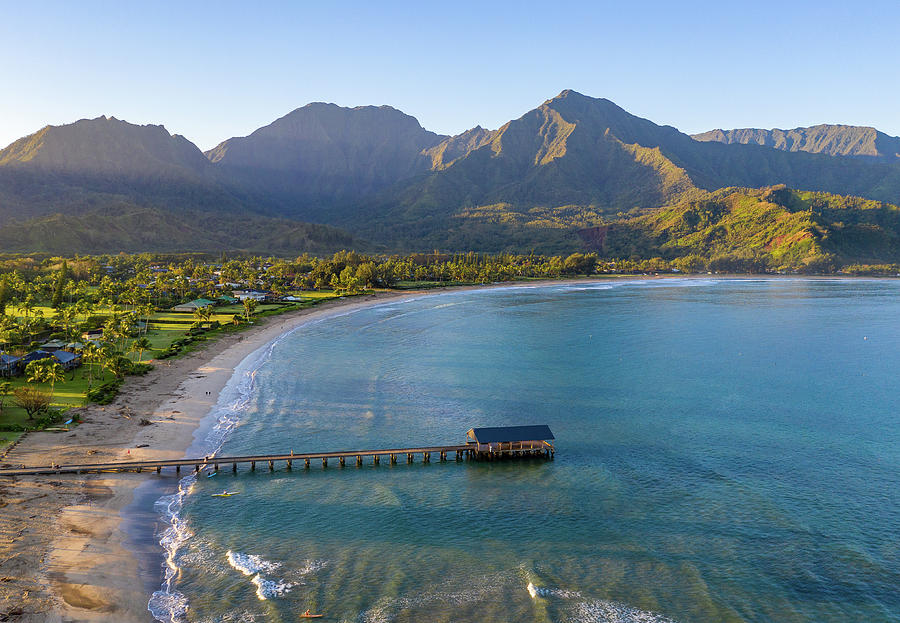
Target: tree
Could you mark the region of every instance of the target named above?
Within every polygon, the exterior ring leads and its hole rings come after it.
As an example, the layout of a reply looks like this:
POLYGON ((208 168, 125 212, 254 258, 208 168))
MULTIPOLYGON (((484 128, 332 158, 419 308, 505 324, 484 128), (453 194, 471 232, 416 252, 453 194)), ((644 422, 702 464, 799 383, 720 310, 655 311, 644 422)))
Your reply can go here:
POLYGON ((12 392, 12 383, 8 382, 2 382, 0 385, 0 413, 2 413, 3 408, 3 404, 5 400, 12 392))
POLYGON ((139 363, 143 362, 142 361, 142 353, 148 349, 152 347, 150 340, 146 337, 140 337, 132 342, 129 349, 132 352, 137 352, 139 355, 139 363))
POLYGON ((104 360, 104 365, 116 378, 121 379, 132 370, 132 363, 128 358, 123 356, 120 354, 115 354, 104 360))
POLYGON ((242 302, 245 312, 245 319, 249 322, 251 316, 258 306, 258 302, 254 299, 250 298, 245 298, 242 302))
POLYGON ((194 310, 193 315, 197 320, 197 323, 200 324, 204 322, 208 325, 213 315, 213 311, 210 305, 209 306, 201 307, 194 310))
POLYGON ((87 366, 89 377, 89 386, 92 385, 93 379, 93 365, 90 365, 101 361, 102 355, 101 349, 97 345, 92 342, 87 342, 82 351, 82 360, 89 365, 87 366))
POLYGON ((48 382, 51 384, 50 399, 53 397, 55 384, 58 380, 61 382, 65 380, 64 368, 56 361, 52 358, 46 358, 30 362, 26 367, 25 371, 28 376, 27 381, 41 383, 48 382))
POLYGON ((8 279, 4 276, 2 280, 0 280, 0 316, 5 315, 6 313, 6 307, 8 302, 10 298, 10 289, 8 279))
POLYGON ((33 421, 35 416, 39 413, 46 412, 50 404, 50 396, 46 393, 35 387, 26 385, 15 389, 13 393, 17 404, 26 411, 29 421, 33 421))
POLYGON ((54 289, 51 305, 54 309, 58 308, 62 303, 62 301, 68 276, 68 267, 67 262, 63 260, 57 279, 54 289))

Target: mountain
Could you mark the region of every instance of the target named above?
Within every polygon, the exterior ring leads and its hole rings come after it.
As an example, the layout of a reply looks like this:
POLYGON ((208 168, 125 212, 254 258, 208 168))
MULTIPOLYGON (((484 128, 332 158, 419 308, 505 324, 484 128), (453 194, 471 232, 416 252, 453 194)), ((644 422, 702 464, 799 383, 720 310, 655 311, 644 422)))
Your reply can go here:
POLYGON ((696 140, 706 142, 716 142, 728 144, 753 144, 791 152, 804 152, 837 156, 856 156, 881 159, 894 162, 900 162, 900 137, 890 136, 871 127, 825 124, 788 130, 774 129, 768 130, 751 128, 727 130, 718 129, 691 136, 696 140))
MULTIPOLYGON (((327 248, 338 242, 401 251, 430 249, 487 251, 526 250, 565 253, 605 242, 617 226, 695 202, 716 201, 721 189, 788 187, 900 204, 900 158, 891 156, 894 139, 878 132, 846 126, 820 126, 783 133, 751 130, 699 136, 704 141, 631 114, 610 101, 567 90, 493 131, 478 126, 455 136, 442 136, 423 129, 416 119, 388 106, 347 108, 321 103, 309 103, 245 137, 228 139, 205 154, 181 136, 169 134, 162 126, 135 125, 106 116, 43 129, 0 150, 0 244, 16 249, 56 247, 87 252, 121 245, 121 249, 214 249, 217 245, 241 249, 327 248)), ((843 256, 823 246, 823 255, 843 256)), ((862 208, 849 207, 848 219, 862 208)), ((656 249, 650 242, 634 248, 656 249)))
POLYGON ((291 255, 301 253, 327 254, 343 249, 367 250, 371 247, 368 243, 333 227, 254 215, 200 211, 177 212, 153 207, 138 207, 128 203, 119 204, 112 202, 103 207, 76 214, 52 214, 25 221, 11 221, 0 227, 0 248, 5 252, 48 252, 65 254, 86 253, 207 251, 214 252, 222 250, 291 255))
POLYGON ((61 126, 48 126, 0 150, 0 222, 13 218, 22 219, 60 212, 76 214, 113 204, 149 207, 162 207, 177 210, 193 208, 235 211, 240 209, 241 201, 217 182, 217 171, 195 145, 183 137, 169 134, 164 127, 156 125, 135 125, 110 117, 99 117, 61 126))
POLYGON ((579 232, 586 246, 608 257, 623 258, 631 257, 700 258, 713 261, 714 268, 727 271, 756 271, 764 269, 834 269, 843 264, 857 262, 880 264, 900 262, 900 207, 882 202, 819 192, 799 191, 782 186, 760 189, 721 189, 701 199, 685 201, 647 214, 579 232))
POLYGON ((205 154, 210 161, 235 184, 253 192, 264 201, 277 201, 282 213, 327 219, 327 208, 334 204, 358 199, 425 170, 421 153, 446 138, 423 129, 416 119, 389 106, 345 108, 325 103, 311 103, 290 113, 242 138, 230 138, 205 154))
POLYGON ((470 249, 496 251, 518 248, 548 235, 557 240, 557 229, 590 222, 595 224, 636 208, 648 210, 698 197, 722 187, 761 187, 779 184, 900 202, 900 165, 820 154, 784 152, 759 146, 698 141, 670 126, 661 126, 631 114, 606 99, 590 98, 570 90, 492 132, 478 128, 440 142, 422 155, 431 165, 431 172, 401 182, 358 204, 329 212, 330 223, 361 232, 393 247, 470 249))

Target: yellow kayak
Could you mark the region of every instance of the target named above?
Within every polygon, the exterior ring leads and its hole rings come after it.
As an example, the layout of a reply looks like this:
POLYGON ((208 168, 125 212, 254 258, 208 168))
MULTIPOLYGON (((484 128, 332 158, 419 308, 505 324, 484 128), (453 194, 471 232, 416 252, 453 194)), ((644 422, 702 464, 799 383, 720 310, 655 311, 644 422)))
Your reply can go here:
POLYGON ((228 491, 220 493, 214 494, 212 494, 212 497, 229 497, 235 495, 236 495, 240 492, 226 492, 228 491))

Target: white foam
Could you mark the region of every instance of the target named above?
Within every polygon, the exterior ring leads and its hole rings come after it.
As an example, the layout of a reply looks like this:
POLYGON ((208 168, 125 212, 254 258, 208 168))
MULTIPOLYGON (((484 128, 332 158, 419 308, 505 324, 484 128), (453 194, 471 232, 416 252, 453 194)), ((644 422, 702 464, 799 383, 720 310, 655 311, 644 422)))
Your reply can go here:
POLYGON ((580 592, 556 588, 540 587, 535 586, 532 582, 529 582, 526 589, 534 600, 539 597, 544 598, 575 599, 581 598, 580 592))
MULTIPOLYGON (((148 610, 155 619, 164 623, 180 623, 184 621, 188 607, 187 597, 173 588, 173 583, 179 572, 178 561, 181 549, 193 534, 180 517, 184 502, 197 478, 194 472, 180 479, 177 491, 173 494, 161 497, 154 505, 167 527, 161 534, 160 543, 164 553, 164 577, 161 588, 153 593, 148 604, 148 610)), ((222 446, 230 433, 240 421, 241 415, 249 405, 254 389, 256 372, 271 354, 274 343, 250 356, 238 367, 245 372, 237 372, 220 395, 219 401, 211 413, 216 417, 215 423, 201 444, 195 443, 188 452, 189 455, 214 455, 222 446)))
POLYGON ((228 561, 231 566, 246 576, 250 576, 262 572, 270 573, 279 568, 282 564, 267 561, 259 556, 251 554, 246 554, 229 550, 226 555, 228 561))
POLYGON ((327 561, 321 560, 308 560, 304 562, 304 566, 296 570, 297 576, 303 577, 314 574, 319 571, 327 565, 327 561))
POLYGON ((656 613, 642 610, 616 602, 600 600, 582 602, 576 605, 573 610, 573 620, 587 623, 675 623, 674 620, 656 613))
POLYGON ((257 587, 256 594, 259 600, 264 601, 271 598, 280 596, 288 592, 295 585, 279 580, 270 580, 265 578, 259 574, 255 574, 250 581, 257 587))

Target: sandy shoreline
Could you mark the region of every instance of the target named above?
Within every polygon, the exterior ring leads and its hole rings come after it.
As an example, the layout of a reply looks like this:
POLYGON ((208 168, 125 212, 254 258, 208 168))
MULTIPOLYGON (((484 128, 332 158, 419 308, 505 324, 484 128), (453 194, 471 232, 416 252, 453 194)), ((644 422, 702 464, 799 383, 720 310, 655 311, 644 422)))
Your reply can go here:
MULTIPOLYGON (((111 474, 78 476, 30 477, 0 480, 0 532, 0 620, 59 623, 72 621, 122 623, 154 621, 147 609, 150 593, 158 588, 162 569, 140 570, 142 561, 123 519, 123 512, 133 501, 137 487, 148 482, 146 474, 111 474)), ((81 410, 84 422, 70 433, 29 433, 0 462, 7 465, 181 458, 194 441, 194 432, 218 401, 219 395, 233 375, 236 367, 256 350, 307 322, 392 300, 487 288, 537 287, 560 284, 608 282, 608 279, 548 280, 435 289, 427 291, 385 292, 329 301, 309 309, 262 319, 257 326, 243 332, 223 336, 185 357, 155 363, 156 369, 144 377, 128 378, 117 401, 107 406, 92 405, 81 410), (153 424, 140 426, 142 417, 153 424)), ((155 539, 151 547, 153 558, 162 556, 155 539)), ((171 477, 172 488, 178 483, 171 477)))
MULTIPOLYGON (((140 574, 135 553, 129 550, 122 512, 132 501, 136 487, 148 481, 145 474, 111 474, 46 478, 24 477, 0 481, 0 532, 0 620, 31 622, 85 621, 118 623, 153 621, 147 609, 149 594, 140 574)), ((1 462, 16 465, 181 457, 194 440, 194 431, 216 403, 221 392, 240 363, 253 352, 295 328, 316 319, 391 300, 420 296, 422 292, 382 292, 374 294, 326 302, 313 308, 264 319, 257 328, 221 337, 198 351, 174 360, 155 362, 156 369, 144 377, 129 378, 116 402, 106 406, 92 405, 81 410, 84 423, 68 433, 29 433, 1 462), (151 421, 152 425, 140 426, 141 418, 151 421)))

